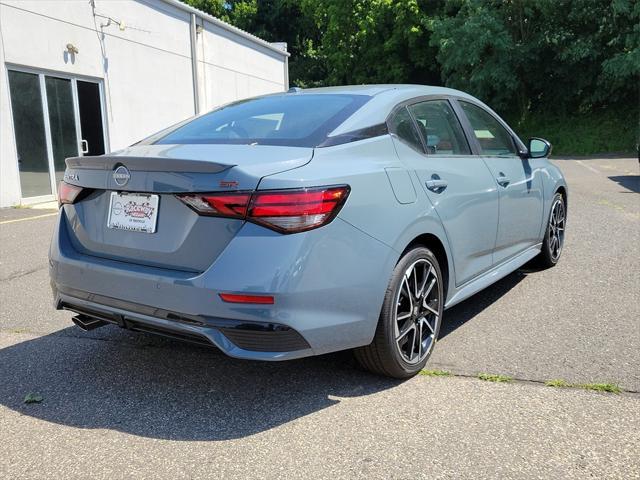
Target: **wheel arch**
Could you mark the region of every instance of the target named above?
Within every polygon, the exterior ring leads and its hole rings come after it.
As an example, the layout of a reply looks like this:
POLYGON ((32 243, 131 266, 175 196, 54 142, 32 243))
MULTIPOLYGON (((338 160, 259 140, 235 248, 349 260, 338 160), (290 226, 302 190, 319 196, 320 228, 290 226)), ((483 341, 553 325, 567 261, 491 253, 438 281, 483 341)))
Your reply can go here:
POLYGON ((565 208, 567 205, 567 190, 565 186, 563 185, 559 185, 556 189, 554 193, 559 193, 561 194, 563 198, 565 203, 565 208))
POLYGON ((554 192, 554 195, 558 193, 562 196, 564 202, 565 214, 565 218, 568 214, 568 199, 567 195, 568 195, 567 189, 565 184, 559 184, 556 188, 554 192))
POLYGON ((444 296, 446 301, 449 290, 449 286, 451 275, 449 261, 449 257, 445 248, 444 244, 440 238, 434 234, 430 233, 423 233, 412 239, 405 248, 400 256, 401 259, 409 250, 418 246, 423 246, 431 250, 436 257, 440 266, 442 275, 443 276, 444 296))

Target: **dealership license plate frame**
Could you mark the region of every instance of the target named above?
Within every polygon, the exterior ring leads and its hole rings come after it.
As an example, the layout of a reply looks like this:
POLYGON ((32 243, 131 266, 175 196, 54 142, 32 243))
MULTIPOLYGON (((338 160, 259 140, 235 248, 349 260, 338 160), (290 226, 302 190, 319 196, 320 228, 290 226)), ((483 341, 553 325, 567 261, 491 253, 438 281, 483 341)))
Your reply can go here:
POLYGON ((159 195, 155 194, 128 192, 121 192, 113 191, 110 196, 107 225, 108 228, 134 232, 152 234, 157 231, 157 221, 160 201, 159 195))

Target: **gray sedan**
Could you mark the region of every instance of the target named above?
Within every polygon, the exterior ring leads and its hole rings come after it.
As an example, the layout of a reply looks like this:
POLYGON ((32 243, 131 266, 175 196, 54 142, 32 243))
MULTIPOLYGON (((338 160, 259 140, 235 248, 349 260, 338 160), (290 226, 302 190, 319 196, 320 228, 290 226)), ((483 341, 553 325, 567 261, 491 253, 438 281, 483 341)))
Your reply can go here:
POLYGON ((463 92, 444 88, 409 85, 376 85, 299 90, 236 102, 167 129, 128 148, 102 156, 70 158, 59 190, 61 209, 50 252, 50 271, 56 308, 75 311, 74 322, 85 331, 110 324, 214 346, 234 357, 262 360, 285 360, 352 348, 363 367, 383 375, 406 379, 423 368, 436 343, 445 310, 534 259, 546 268, 557 264, 562 251, 566 226, 567 187, 561 172, 547 160, 551 147, 544 139, 533 138, 525 145, 511 128, 485 104, 463 92))

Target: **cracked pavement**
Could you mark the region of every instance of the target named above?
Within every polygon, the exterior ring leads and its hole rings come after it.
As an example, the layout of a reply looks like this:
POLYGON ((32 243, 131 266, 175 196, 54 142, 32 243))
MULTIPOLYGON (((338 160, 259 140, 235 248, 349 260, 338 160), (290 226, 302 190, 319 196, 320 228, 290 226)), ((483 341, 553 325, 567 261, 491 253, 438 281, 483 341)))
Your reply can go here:
POLYGON ((360 372, 347 352, 273 365, 229 359, 217 351, 142 334, 133 334, 111 326, 85 333, 70 324, 70 313, 53 311, 48 282, 46 253, 55 218, 40 210, 0 209, 0 478, 132 478, 202 478, 206 477, 321 478, 640 478, 640 393, 640 349, 640 191, 637 159, 556 159, 570 187, 567 237, 562 260, 556 268, 542 272, 524 268, 446 312, 440 340, 427 368, 451 371, 455 377, 419 377, 402 383, 360 372), (543 386, 551 378, 574 383, 616 383, 627 392, 618 395, 543 386), (474 379, 479 372, 509 375, 522 381, 497 384, 474 379), (26 405, 22 402, 27 393, 40 393, 43 403, 26 405))

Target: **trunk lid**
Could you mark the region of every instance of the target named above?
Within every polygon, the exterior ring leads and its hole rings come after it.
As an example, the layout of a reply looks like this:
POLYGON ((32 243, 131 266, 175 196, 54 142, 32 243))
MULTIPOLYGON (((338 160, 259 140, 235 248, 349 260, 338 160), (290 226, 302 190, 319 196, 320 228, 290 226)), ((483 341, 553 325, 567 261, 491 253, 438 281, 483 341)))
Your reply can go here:
POLYGON ((75 249, 84 254, 142 265, 196 272, 202 272, 208 268, 236 234, 244 222, 238 219, 200 216, 175 197, 175 193, 195 192, 254 191, 262 177, 302 166, 310 161, 313 153, 312 148, 248 145, 140 145, 102 156, 68 158, 64 182, 90 189, 91 193, 76 203, 64 206, 67 233, 75 249), (112 192, 125 192, 158 195, 156 232, 148 233, 112 228, 108 226, 112 192), (121 175, 114 177, 116 168, 121 175), (127 167, 124 172, 119 166, 127 167))

